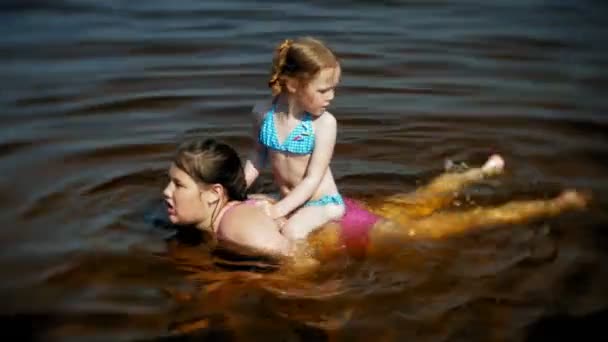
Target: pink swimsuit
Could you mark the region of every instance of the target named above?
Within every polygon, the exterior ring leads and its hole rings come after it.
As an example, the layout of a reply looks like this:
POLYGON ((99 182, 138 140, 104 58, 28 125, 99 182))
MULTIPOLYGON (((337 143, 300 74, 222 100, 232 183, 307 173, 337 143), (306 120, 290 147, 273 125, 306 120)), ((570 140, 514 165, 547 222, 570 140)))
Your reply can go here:
POLYGON ((378 221, 380 217, 370 212, 362 207, 353 200, 349 198, 344 198, 346 209, 346 211, 340 222, 342 227, 341 234, 342 239, 346 246, 349 252, 357 254, 365 254, 369 241, 369 233, 370 231, 378 221))
MULTIPOLYGON (((348 198, 344 198, 345 209, 345 213, 340 222, 342 228, 341 233, 341 237, 349 252, 356 254, 365 254, 369 241, 369 232, 380 218, 380 217, 368 211, 358 204, 352 199, 348 198)), ((255 205, 256 199, 249 199, 242 203, 250 205, 255 205)))

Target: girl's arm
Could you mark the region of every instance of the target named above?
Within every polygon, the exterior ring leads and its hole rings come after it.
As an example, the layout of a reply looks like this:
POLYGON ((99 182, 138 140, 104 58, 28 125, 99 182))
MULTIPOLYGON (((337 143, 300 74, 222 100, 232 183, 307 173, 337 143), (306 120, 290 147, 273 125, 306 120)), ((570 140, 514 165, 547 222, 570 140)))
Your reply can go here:
POLYGON ((270 217, 277 218, 287 216, 287 215, 310 199, 318 187, 329 166, 333 153, 336 139, 337 129, 337 125, 335 117, 329 113, 326 113, 318 118, 320 128, 315 133, 315 145, 307 171, 302 181, 285 197, 270 208, 270 217))
POLYGON ((244 168, 245 178, 248 189, 259 175, 260 169, 264 167, 267 155, 267 151, 265 147, 259 143, 258 139, 261 123, 264 117, 263 104, 257 104, 253 109, 251 114, 253 118, 253 127, 252 131, 253 147, 249 153, 248 158, 245 163, 244 168))

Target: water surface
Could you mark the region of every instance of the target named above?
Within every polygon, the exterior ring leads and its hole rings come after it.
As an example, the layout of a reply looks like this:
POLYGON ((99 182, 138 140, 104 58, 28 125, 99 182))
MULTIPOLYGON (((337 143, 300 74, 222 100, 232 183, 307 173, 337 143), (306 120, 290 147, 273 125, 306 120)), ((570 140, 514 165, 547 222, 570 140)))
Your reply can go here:
MULTIPOLYGON (((605 15, 608 8, 602 1, 331 1, 309 1, 290 4, 277 1, 74 1, 11 0, 0 5, 0 79, 0 173, 0 309, 3 325, 21 336, 57 340, 162 340, 203 338, 261 340, 512 341, 575 337, 591 340, 584 335, 608 322, 606 233, 608 133, 607 104, 608 83, 605 15), (204 249, 166 242, 173 232, 154 224, 169 158, 177 143, 187 137, 215 137, 228 142, 245 154, 250 143, 247 113, 255 100, 268 94, 266 86, 273 47, 285 38, 311 34, 327 41, 343 61, 343 80, 331 110, 339 120, 339 136, 332 168, 345 195, 356 196, 409 191, 439 172, 446 157, 478 166, 492 151, 504 154, 509 172, 496 181, 470 190, 484 203, 551 196, 568 187, 593 191, 595 201, 587 212, 433 242, 421 242, 392 248, 390 257, 361 261, 337 260, 313 279, 295 280, 266 270, 255 261, 243 260, 230 267, 204 249)), ((271 190, 269 173, 265 173, 259 189, 271 190)))

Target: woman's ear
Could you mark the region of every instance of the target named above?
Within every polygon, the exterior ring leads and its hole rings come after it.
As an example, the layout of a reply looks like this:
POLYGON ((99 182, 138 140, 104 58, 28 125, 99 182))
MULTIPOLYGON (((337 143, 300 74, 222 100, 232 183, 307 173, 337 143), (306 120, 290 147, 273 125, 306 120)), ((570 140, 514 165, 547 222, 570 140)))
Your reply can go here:
POLYGON ((216 204, 222 198, 224 191, 223 187, 219 184, 211 184, 213 185, 204 186, 200 191, 200 200, 208 205, 216 204))
POLYGON ((225 194, 225 190, 223 186, 219 184, 212 184, 210 188, 211 191, 214 197, 214 200, 219 200, 223 198, 225 194))

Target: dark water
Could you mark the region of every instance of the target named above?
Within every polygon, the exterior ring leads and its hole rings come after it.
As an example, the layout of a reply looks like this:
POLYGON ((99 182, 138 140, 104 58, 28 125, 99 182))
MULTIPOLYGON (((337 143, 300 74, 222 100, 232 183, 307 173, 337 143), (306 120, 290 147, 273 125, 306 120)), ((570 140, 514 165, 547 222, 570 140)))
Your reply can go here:
POLYGON ((0 312, 3 331, 21 339, 104 341, 218 339, 254 340, 445 341, 594 340, 587 335, 608 323, 607 219, 608 91, 607 5, 602 1, 313 1, 290 3, 275 1, 75 1, 11 0, 0 3, 0 173, 0 312), (361 261, 337 260, 312 279, 295 280, 272 272, 253 271, 256 261, 239 261, 240 267, 228 267, 205 250, 167 242, 173 232, 154 223, 169 156, 179 141, 190 136, 210 136, 226 140, 244 154, 249 143, 247 114, 253 101, 269 92, 265 86, 273 46, 285 38, 306 34, 323 38, 343 60, 343 81, 332 109, 340 124, 333 169, 345 194, 354 196, 409 191, 441 170, 445 157, 477 165, 495 150, 506 156, 508 173, 490 186, 471 191, 489 202, 548 197, 567 187, 591 190, 595 198, 590 210, 523 225, 390 249, 390 257, 361 261))

